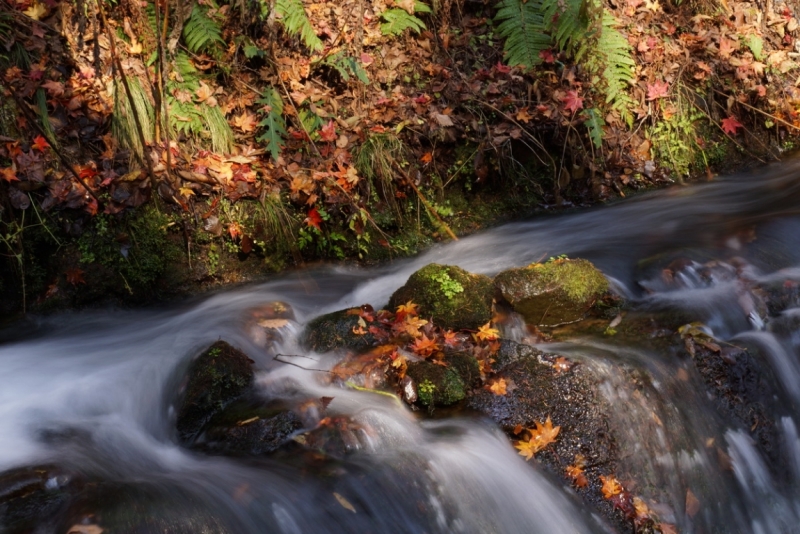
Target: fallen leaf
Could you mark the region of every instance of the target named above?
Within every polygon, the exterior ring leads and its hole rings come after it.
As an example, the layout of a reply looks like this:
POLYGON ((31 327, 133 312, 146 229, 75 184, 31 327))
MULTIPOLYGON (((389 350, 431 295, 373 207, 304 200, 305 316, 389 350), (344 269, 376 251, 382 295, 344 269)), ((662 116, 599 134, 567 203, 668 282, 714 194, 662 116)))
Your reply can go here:
POLYGON ((422 333, 422 336, 416 339, 414 343, 409 347, 414 353, 424 357, 427 357, 440 350, 439 346, 434 339, 430 339, 422 333))
POLYGON ((507 394, 507 382, 503 377, 498 379, 491 382, 488 389, 495 395, 502 396, 507 394))
POLYGON ((337 136, 335 127, 335 123, 333 120, 329 120, 329 122, 324 125, 320 128, 319 133, 321 139, 326 142, 332 142, 336 140, 337 136))
POLYGON ((538 422, 535 423, 536 429, 527 428, 530 436, 527 440, 521 440, 514 446, 519 450, 519 454, 523 456, 528 460, 536 453, 540 451, 550 444, 555 442, 555 439, 560 431, 560 426, 553 427, 550 417, 549 416, 544 424, 538 422))
POLYGON ((613 475, 607 477, 602 475, 599 477, 603 484, 601 490, 605 499, 610 499, 616 495, 622 493, 623 489, 622 485, 619 482, 613 475))
POLYGON ((562 100, 565 105, 564 108, 567 111, 574 113, 583 108, 583 98, 579 96, 575 90, 570 90, 562 100))
POLYGON ((487 323, 479 328, 478 331, 475 335, 476 340, 483 341, 493 341, 499 339, 500 332, 496 329, 490 327, 490 323, 487 323))
POLYGON ((647 84, 647 100, 650 101, 665 97, 668 95, 669 84, 665 82, 661 81, 657 81, 652 84, 647 84))
POLYGON ((16 174, 16 170, 12 167, 8 167, 0 169, 0 177, 8 182, 20 181, 16 174))
POLYGON ((74 286, 81 284, 87 284, 83 276, 84 275, 84 271, 78 268, 71 268, 67 270, 66 269, 65 274, 67 282, 74 286))
POLYGON ((42 19, 46 15, 48 11, 47 7, 43 4, 36 2, 27 9, 22 12, 29 17, 37 21, 42 19))
POLYGON ((240 130, 245 133, 249 133, 254 132, 258 124, 258 120, 255 114, 245 110, 242 114, 233 117, 233 125, 240 130))
POLYGON ((687 489, 685 503, 686 513, 689 517, 693 518, 698 512, 700 508, 700 502, 690 489, 687 489))
POLYGON ((344 508, 356 514, 356 510, 352 504, 344 497, 338 493, 334 492, 333 495, 336 499, 339 504, 344 508))
POLYGON ((96 525, 74 525, 68 529, 67 534, 100 534, 105 531, 100 527, 96 525))
POLYGON ((34 139, 32 146, 41 152, 44 152, 44 149, 50 147, 50 146, 46 139, 43 136, 39 135, 34 139))
POLYGON ((320 225, 323 220, 318 211, 316 207, 312 207, 307 214, 307 216, 304 221, 307 226, 312 226, 318 230, 320 230, 320 225))
POLYGON ((737 120, 735 116, 731 115, 731 116, 721 120, 721 126, 723 131, 727 134, 732 135, 736 135, 738 129, 745 127, 737 120))

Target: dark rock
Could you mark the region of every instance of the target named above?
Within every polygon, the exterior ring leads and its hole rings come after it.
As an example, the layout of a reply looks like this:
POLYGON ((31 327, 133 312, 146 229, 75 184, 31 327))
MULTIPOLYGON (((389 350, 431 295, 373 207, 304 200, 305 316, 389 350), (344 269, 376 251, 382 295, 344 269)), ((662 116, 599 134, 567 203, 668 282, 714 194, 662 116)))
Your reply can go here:
POLYGON ((469 354, 463 353, 452 353, 445 356, 444 361, 448 366, 439 365, 426 360, 417 361, 409 363, 405 375, 410 378, 415 386, 416 401, 423 406, 445 406, 453 404, 464 399, 470 389, 480 382, 480 370, 477 360, 469 354))
POLYGON ((274 452, 297 431, 303 427, 300 417, 281 403, 273 402, 265 404, 247 400, 239 400, 230 405, 226 409, 214 416, 206 426, 202 435, 195 444, 195 448, 214 454, 241 455, 256 455, 274 452))
POLYGON ((491 279, 483 275, 472 274, 456 266, 429 264, 411 275, 405 285, 393 293, 388 305, 392 309, 411 300, 419 306, 419 316, 431 319, 434 323, 443 328, 456 329, 475 329, 489 322, 492 317, 492 306, 494 291, 491 279))
POLYGON ((197 358, 191 365, 188 372, 188 381, 178 408, 176 425, 180 440, 185 443, 193 441, 208 422, 228 405, 246 393, 252 385, 253 377, 252 361, 243 353, 223 341, 217 341, 197 358))
POLYGON ((368 332, 363 334, 356 333, 361 326, 359 322, 360 317, 358 308, 342 310, 320 316, 309 322, 305 331, 303 338, 306 347, 316 352, 327 352, 341 348, 356 350, 364 349, 373 345, 377 342, 375 336, 368 332))
POLYGON ((543 263, 537 263, 524 268, 516 268, 501 272, 495 277, 494 282, 500 294, 528 323, 541 326, 553 326, 580 320, 598 298, 608 290, 608 283, 604 276, 589 261, 580 259, 572 260, 560 259, 543 263))
POLYGON ((75 475, 51 465, 27 467, 10 470, 0 474, 0 532, 23 532, 33 527, 50 521, 68 502, 77 479, 75 475))

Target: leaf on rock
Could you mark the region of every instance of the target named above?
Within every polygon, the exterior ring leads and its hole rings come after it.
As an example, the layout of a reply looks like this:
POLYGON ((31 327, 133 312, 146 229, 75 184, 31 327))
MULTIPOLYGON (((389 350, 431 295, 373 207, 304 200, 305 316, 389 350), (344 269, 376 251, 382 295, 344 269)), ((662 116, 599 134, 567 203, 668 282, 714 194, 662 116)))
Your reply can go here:
POLYGON ((622 485, 619 482, 613 475, 607 477, 602 475, 599 477, 603 484, 601 490, 605 499, 610 499, 613 497, 622 493, 623 489, 622 485))
POLYGON ((494 394, 499 396, 503 396, 507 394, 507 382, 504 378, 500 378, 493 381, 489 384, 488 389, 494 394))
POLYGON ((560 426, 553 427, 551 419, 549 415, 545 423, 535 422, 536 428, 533 429, 529 428, 527 430, 530 435, 527 440, 521 440, 514 446, 519 450, 519 454, 526 457, 526 460, 530 460, 533 455, 543 449, 548 445, 555 442, 555 440, 560 431, 560 426))

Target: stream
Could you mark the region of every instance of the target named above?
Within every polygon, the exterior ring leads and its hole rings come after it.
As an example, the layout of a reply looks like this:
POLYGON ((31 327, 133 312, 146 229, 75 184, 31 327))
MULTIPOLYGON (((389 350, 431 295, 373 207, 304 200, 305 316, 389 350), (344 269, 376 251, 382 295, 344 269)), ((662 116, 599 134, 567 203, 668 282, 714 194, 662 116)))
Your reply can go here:
POLYGON ((612 336, 574 339, 539 348, 581 360, 607 375, 602 390, 613 405, 629 451, 622 459, 630 471, 645 473, 662 495, 655 512, 678 532, 797 533, 800 522, 800 357, 799 302, 791 303, 777 317, 769 317, 753 303, 747 284, 800 281, 800 162, 788 161, 756 173, 650 193, 609 206, 508 224, 432 248, 420 256, 369 269, 333 265, 290 273, 271 281, 157 309, 70 312, 25 320, 0 332, 0 471, 45 463, 107 484, 97 491, 87 488, 69 520, 24 532, 69 532, 72 520, 104 526, 99 508, 130 516, 119 523, 133 526, 104 532, 239 533, 399 533, 428 532, 567 533, 618 532, 617 527, 581 501, 567 485, 533 461, 525 462, 499 428, 487 419, 466 414, 447 418, 424 418, 393 398, 323 384, 317 372, 273 360, 275 352, 307 355, 312 368, 331 368, 334 356, 305 354, 295 340, 307 321, 323 313, 371 302, 377 310, 419 268, 433 261, 487 274, 564 254, 593 261, 637 312, 679 311, 692 317, 723 343, 756 345, 779 385, 774 401, 777 430, 776 471, 743 429, 726 425, 696 381, 679 381, 684 364, 670 353, 623 343, 612 336), (182 375, 193 357, 219 338, 228 341, 256 361, 258 388, 273 398, 296 393, 298 388, 310 397, 333 397, 328 411, 347 415, 367 428, 351 453, 319 470, 297 458, 205 456, 180 447, 175 438, 173 405, 182 375), (275 300, 291 305, 298 320, 279 347, 267 351, 249 336, 242 319, 247 310, 275 300), (649 377, 646 401, 628 398, 614 368, 621 363, 649 377), (668 284, 660 276, 662 268, 679 256, 686 266, 668 284), (713 259, 719 267, 701 276, 700 267, 713 259), (687 503, 687 489, 700 505, 687 503), (720 453, 726 457, 727 469, 717 461, 720 453))

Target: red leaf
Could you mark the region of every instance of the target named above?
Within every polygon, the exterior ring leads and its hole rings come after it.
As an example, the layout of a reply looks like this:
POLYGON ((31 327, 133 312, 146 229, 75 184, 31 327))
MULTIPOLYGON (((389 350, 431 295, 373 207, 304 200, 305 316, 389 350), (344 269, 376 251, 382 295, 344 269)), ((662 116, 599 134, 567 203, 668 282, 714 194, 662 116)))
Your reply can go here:
POLYGON ((555 61, 555 57, 551 49, 547 49, 539 52, 539 57, 546 63, 554 63, 555 61))
POLYGON ((65 271, 66 278, 67 282, 74 286, 81 284, 87 284, 83 276, 84 275, 84 271, 78 268, 72 268, 65 271))
POLYGON ((51 80, 46 81, 48 82, 43 83, 41 87, 45 88, 50 95, 57 98, 63 95, 65 91, 64 85, 62 83, 51 80))
POLYGON ((374 59, 368 54, 364 53, 362 53, 360 57, 361 61, 363 65, 367 66, 373 63, 374 59))
POLYGON ((33 147, 37 149, 41 152, 44 152, 44 149, 50 147, 49 143, 47 141, 43 136, 40 135, 35 138, 33 143, 33 147))
POLYGON ((661 81, 657 81, 652 84, 647 84, 647 100, 650 101, 665 97, 666 97, 668 93, 669 85, 665 82, 661 81))
POLYGON ((318 211, 316 207, 314 207, 307 213, 307 217, 304 221, 307 226, 312 226, 319 230, 321 224, 323 220, 318 211))
POLYGON ((727 134, 732 135, 736 135, 738 129, 745 127, 732 114, 731 116, 721 120, 721 126, 723 131, 727 134))
POLYGON ((499 60, 495 66, 495 68, 497 72, 502 74, 506 74, 510 73, 511 69, 509 66, 503 65, 499 60))
POLYGON ((574 113, 583 108, 583 98, 581 98, 575 90, 570 90, 562 100, 563 103, 565 104, 564 109, 573 113, 574 113))
POLYGON ((334 120, 331 120, 321 128, 319 132, 321 140, 328 142, 332 142, 336 140, 337 137, 334 120))

